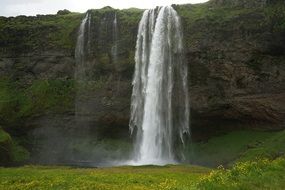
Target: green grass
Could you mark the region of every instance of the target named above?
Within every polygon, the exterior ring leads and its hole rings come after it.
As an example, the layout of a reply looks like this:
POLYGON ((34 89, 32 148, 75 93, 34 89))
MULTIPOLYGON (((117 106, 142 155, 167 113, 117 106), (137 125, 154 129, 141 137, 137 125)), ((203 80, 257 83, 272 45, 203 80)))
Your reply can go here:
MULTIPOLYGON (((94 189, 98 190, 113 189, 154 189, 188 190, 197 189, 263 189, 283 189, 285 182, 285 160, 279 152, 285 152, 285 131, 273 132, 238 131, 215 137, 204 143, 194 144, 199 152, 195 151, 195 156, 202 161, 206 160, 217 165, 224 162, 233 164, 226 169, 222 167, 215 169, 186 165, 171 166, 171 165, 162 167, 154 166, 147 166, 133 167, 129 166, 121 167, 85 169, 80 168, 60 167, 27 166, 16 168, 0 168, 0 189, 94 189), (236 163, 237 159, 240 162, 236 163)), ((114 142, 110 142, 111 146, 114 142)))
POLYGON ((277 157, 284 156, 285 154, 285 131, 283 131, 275 133, 268 138, 264 139, 258 144, 247 150, 242 154, 238 160, 241 161, 253 160, 262 158, 266 158, 273 159, 277 157))
POLYGON ((196 164, 200 164, 214 167, 220 165, 226 165, 230 164, 239 157, 246 152, 249 148, 257 146, 263 142, 264 140, 269 139, 273 135, 277 135, 280 133, 272 132, 245 131, 235 131, 227 134, 221 135, 210 139, 206 142, 200 142, 191 144, 187 147, 187 151, 186 155, 188 156, 190 161, 196 164))
POLYGON ((285 158, 280 158, 275 160, 271 161, 267 159, 262 159, 255 161, 241 162, 236 164, 232 169, 226 170, 221 168, 212 172, 207 176, 203 178, 198 184, 197 188, 202 189, 221 190, 225 190, 229 189, 234 190, 241 189, 246 190, 273 189, 275 190, 280 189, 280 190, 284 189, 285 183, 285 158))
POLYGON ((152 166, 140 167, 117 167, 109 168, 87 169, 81 169, 61 167, 50 167, 28 166, 27 167, 15 168, 4 168, 0 169, 0 189, 12 190, 15 189, 58 189, 62 190, 67 189, 87 189, 106 190, 110 189, 115 190, 119 190, 123 189, 130 190, 159 190, 182 189, 191 189, 200 178, 210 172, 207 168, 188 166, 174 166, 156 167, 152 166))
POLYGON ((257 161, 241 162, 237 164, 231 169, 225 169, 221 167, 216 170, 212 170, 201 167, 185 165, 174 166, 170 165, 161 167, 157 166, 144 166, 134 167, 130 166, 106 168, 90 168, 86 169, 80 168, 60 167, 28 166, 17 168, 0 168, 0 189, 10 190, 19 189, 39 189, 43 190, 48 189, 58 189, 62 190, 67 189, 85 189, 108 190, 173 190, 186 190, 203 189, 210 190, 243 189, 247 190, 272 189, 283 189, 285 182, 285 158, 279 158, 275 160, 261 159, 257 161))

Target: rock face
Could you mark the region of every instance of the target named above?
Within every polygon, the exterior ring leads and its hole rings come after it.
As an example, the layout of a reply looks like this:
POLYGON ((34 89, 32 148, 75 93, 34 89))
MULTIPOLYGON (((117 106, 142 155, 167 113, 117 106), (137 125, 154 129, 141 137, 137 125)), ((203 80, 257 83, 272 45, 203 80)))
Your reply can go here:
MULTIPOLYGON (((174 6, 181 18, 183 23, 186 54, 189 67, 189 86, 191 105, 191 126, 195 131, 204 128, 214 128, 218 126, 234 126, 256 128, 267 128, 272 129, 285 128, 285 22, 285 4, 281 1, 230 1, 216 0, 205 4, 174 6)), ((110 127, 120 127, 127 131, 129 119, 130 101, 132 87, 131 82, 134 69, 134 57, 135 45, 138 23, 143 11, 134 9, 119 11, 108 7, 101 10, 92 10, 93 39, 94 45, 90 59, 93 65, 92 76, 94 80, 92 97, 86 95, 86 106, 92 106, 94 112, 85 116, 91 126, 110 127), (112 15, 117 12, 118 26, 118 56, 116 64, 112 57, 112 15)), ((75 64, 74 52, 76 39, 76 32, 84 15, 67 14, 67 15, 29 17, 21 18, 1 18, 0 32, 8 37, 0 39, 0 76, 7 76, 22 84, 28 85, 38 80, 73 80, 75 64), (56 20, 55 24, 49 27, 45 25, 50 30, 38 30, 38 33, 32 33, 33 22, 40 22, 47 20, 56 20), (13 34, 21 34, 20 44, 12 40, 13 34), (42 35, 45 40, 40 45, 36 39, 42 35), (62 24, 67 22, 73 24, 66 26, 62 24), (24 27, 17 25, 20 23, 25 23, 24 27)), ((25 125, 30 125, 32 119, 33 126, 41 126, 42 119, 35 119, 29 118, 25 125)), ((75 111, 68 109, 68 116, 75 111)))
POLYGON ((26 82, 24 83, 32 83, 32 81, 40 79, 69 79, 73 78, 74 72, 75 61, 73 55, 66 52, 47 51, 40 54, 32 54, 13 56, 2 56, 0 60, 0 72, 1 76, 7 76, 11 77, 16 80, 21 80, 26 82))
MULTIPOLYGON (((255 10, 245 9, 245 13, 239 13, 235 15, 234 11, 243 9, 236 7, 225 5, 219 8, 221 12, 225 9, 234 10, 220 15, 215 15, 215 8, 211 6, 207 17, 194 21, 192 25, 186 28, 187 38, 191 39, 187 49, 188 60, 190 69, 190 88, 193 126, 198 125, 204 121, 223 123, 225 121, 235 123, 240 123, 245 127, 248 123, 250 127, 264 128, 268 128, 270 122, 270 128, 284 128, 285 104, 284 100, 285 84, 285 56, 285 32, 284 27, 280 27, 279 17, 275 15, 270 15, 269 11, 273 9, 279 13, 276 6, 269 5, 255 10), (215 22, 211 17, 218 19, 215 22)), ((284 11, 284 3, 278 5, 281 6, 284 11)), ((195 7, 191 9, 195 12, 195 7)), ((182 17, 186 23, 186 18, 182 17)), ((280 16, 284 14, 280 12, 280 16)))

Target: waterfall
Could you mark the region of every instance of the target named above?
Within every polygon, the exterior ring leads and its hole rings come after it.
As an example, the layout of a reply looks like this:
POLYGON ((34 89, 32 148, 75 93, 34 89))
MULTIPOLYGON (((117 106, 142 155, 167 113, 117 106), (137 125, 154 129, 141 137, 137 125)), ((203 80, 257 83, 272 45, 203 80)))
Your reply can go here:
POLYGON ((145 11, 140 22, 137 38, 135 61, 136 61, 135 70, 133 81, 133 88, 131 108, 130 129, 131 133, 136 132, 136 141, 134 155, 134 162, 138 164, 158 164, 175 163, 175 154, 173 148, 177 138, 183 142, 183 134, 189 134, 189 107, 187 81, 187 66, 184 60, 182 27, 181 26, 180 18, 175 10, 171 6, 167 6, 145 11))
POLYGON ((76 47, 75 50, 75 56, 76 62, 75 77, 76 81, 83 81, 87 79, 86 76, 87 78, 86 72, 88 72, 88 68, 86 66, 86 60, 88 56, 89 53, 90 55, 91 47, 91 40, 90 42, 91 36, 91 16, 88 12, 85 17, 83 19, 80 26, 78 34, 76 47), (85 37, 86 35, 87 33, 87 37, 85 37))
POLYGON ((113 44, 112 51, 113 63, 115 63, 116 65, 117 61, 118 47, 118 26, 117 15, 115 12, 113 23, 113 37, 112 35, 113 39, 113 44))
POLYGON ((75 104, 76 121, 77 121, 79 127, 83 126, 87 128, 94 129, 96 128, 96 121, 100 115, 97 110, 101 105, 98 96, 98 92, 95 87, 102 75, 98 74, 98 65, 103 65, 102 57, 106 57, 108 63, 104 63, 104 66, 108 64, 114 64, 114 72, 109 74, 115 76, 118 65, 118 45, 119 31, 117 13, 113 10, 109 10, 108 12, 102 13, 99 17, 90 10, 86 14, 81 23, 78 32, 77 42, 75 52, 76 63, 75 70, 76 91, 75 104))
POLYGON ((91 13, 87 12, 81 23, 80 28, 79 26, 77 41, 75 51, 75 57, 76 61, 75 72, 76 91, 75 104, 75 113, 77 125, 79 128, 85 127, 87 130, 81 130, 81 133, 87 133, 88 129, 91 127, 88 120, 94 109, 92 105, 90 105, 89 101, 93 94, 89 87, 92 82, 94 64, 92 58, 92 20, 91 13))

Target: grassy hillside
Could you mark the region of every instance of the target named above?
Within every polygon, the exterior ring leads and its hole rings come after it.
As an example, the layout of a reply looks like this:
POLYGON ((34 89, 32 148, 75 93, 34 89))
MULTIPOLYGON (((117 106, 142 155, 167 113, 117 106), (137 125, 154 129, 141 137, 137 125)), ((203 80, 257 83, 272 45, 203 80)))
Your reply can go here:
POLYGON ((226 170, 221 167, 217 170, 213 171, 208 175, 200 180, 196 187, 197 189, 225 190, 229 189, 234 190, 240 189, 247 190, 272 189, 276 190, 280 190, 284 189, 285 183, 285 175, 284 177, 285 169, 285 158, 280 158, 272 161, 266 159, 262 159, 255 161, 241 162, 235 165, 232 169, 226 170))
POLYGON ((233 165, 236 161, 253 161, 256 159, 260 159, 264 158, 273 159, 284 155, 285 151, 285 131, 275 132, 249 131, 235 131, 228 133, 211 138, 204 142, 195 142, 187 146, 186 150, 186 154, 192 164, 207 165, 207 166, 216 167, 220 165, 229 166, 233 165))

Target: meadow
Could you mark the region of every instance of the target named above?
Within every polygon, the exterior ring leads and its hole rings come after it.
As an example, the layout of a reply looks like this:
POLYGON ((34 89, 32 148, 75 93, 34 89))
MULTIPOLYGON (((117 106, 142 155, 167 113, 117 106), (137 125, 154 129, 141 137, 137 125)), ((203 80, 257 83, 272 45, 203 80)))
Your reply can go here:
POLYGON ((285 156, 284 158, 285 146, 284 141, 285 131, 275 132, 265 132, 237 131, 215 137, 206 142, 193 145, 203 147, 204 154, 197 152, 196 157, 200 156, 202 162, 210 164, 206 167, 187 165, 147 166, 126 166, 116 167, 94 168, 65 167, 61 166, 36 166, 30 165, 21 167, 9 168, 0 168, 0 189, 11 190, 21 189, 28 190, 32 189, 47 190, 81 189, 110 190, 183 190, 206 189, 246 189, 250 190, 271 189, 284 189, 285 183, 285 156), (245 136, 244 140, 230 144, 236 136, 245 136), (220 166, 216 167, 218 155, 222 162, 227 163, 220 166), (209 155, 207 162, 204 153, 209 155), (212 146, 217 143, 220 146, 212 146), (211 158, 213 162, 208 162, 211 158))

